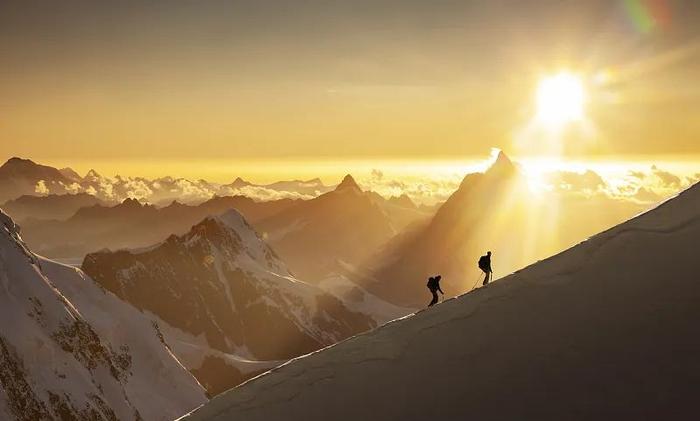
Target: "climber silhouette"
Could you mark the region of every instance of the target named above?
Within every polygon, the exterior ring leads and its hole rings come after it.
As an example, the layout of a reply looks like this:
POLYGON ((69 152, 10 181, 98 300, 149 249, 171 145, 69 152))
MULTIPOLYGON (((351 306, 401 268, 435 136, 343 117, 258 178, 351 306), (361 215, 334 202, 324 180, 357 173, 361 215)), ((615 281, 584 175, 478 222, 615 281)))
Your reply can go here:
POLYGON ((427 286, 430 291, 432 295, 432 299, 428 306, 428 307, 432 306, 438 302, 438 298, 437 291, 444 295, 444 292, 442 291, 439 283, 441 279, 441 275, 438 275, 434 277, 429 277, 428 281, 427 286))
POLYGON ((485 273, 485 277, 482 285, 487 285, 490 280, 492 275, 491 262, 491 251, 488 251, 486 255, 480 257, 478 264, 479 268, 485 273))

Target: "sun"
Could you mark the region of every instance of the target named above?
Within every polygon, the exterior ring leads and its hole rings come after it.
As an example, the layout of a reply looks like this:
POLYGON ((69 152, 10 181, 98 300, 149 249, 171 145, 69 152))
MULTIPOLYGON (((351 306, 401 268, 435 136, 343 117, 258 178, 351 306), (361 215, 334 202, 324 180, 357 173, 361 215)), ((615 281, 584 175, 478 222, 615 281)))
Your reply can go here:
POLYGON ((568 123, 581 120, 584 114, 585 92, 584 85, 581 78, 574 74, 567 72, 561 72, 556 74, 544 77, 540 81, 537 88, 536 97, 536 117, 539 122, 550 128, 560 128, 568 123))

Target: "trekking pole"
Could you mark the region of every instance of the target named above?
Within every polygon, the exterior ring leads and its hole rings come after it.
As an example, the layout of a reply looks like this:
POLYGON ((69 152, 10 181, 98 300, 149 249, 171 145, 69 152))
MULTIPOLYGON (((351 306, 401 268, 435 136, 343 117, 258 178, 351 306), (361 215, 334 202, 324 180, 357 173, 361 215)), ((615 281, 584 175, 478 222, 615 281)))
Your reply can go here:
POLYGON ((472 291, 476 286, 481 279, 481 276, 479 276, 475 282, 471 287, 469 290, 470 291, 472 291))

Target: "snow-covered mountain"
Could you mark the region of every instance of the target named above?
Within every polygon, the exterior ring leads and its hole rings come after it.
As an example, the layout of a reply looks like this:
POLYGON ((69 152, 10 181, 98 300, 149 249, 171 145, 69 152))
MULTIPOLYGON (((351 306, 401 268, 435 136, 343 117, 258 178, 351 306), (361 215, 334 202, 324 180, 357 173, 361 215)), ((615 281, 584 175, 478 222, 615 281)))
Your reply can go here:
POLYGON ((256 370, 254 362, 285 360, 336 342, 349 336, 369 329, 377 325, 372 318, 362 313, 351 311, 336 297, 293 277, 285 265, 237 211, 232 210, 220 216, 206 218, 182 236, 172 236, 162 243, 141 251, 98 252, 86 256, 82 268, 104 287, 140 309, 152 312, 177 330, 171 333, 183 344, 182 353, 190 345, 200 350, 200 355, 207 355, 207 360, 186 358, 193 363, 189 368, 213 394, 234 385, 274 364, 264 363, 256 370), (244 372, 238 362, 243 362, 254 369, 244 372))
POLYGON ((62 265, 33 254, 21 239, 19 228, 9 216, 0 211, 0 386, 0 418, 26 420, 66 419, 125 420, 167 420, 180 415, 206 401, 204 390, 172 354, 152 320, 103 289, 78 269, 62 265))
POLYGON ((199 420, 345 420, 378 419, 385 420, 436 419, 514 420, 519 419, 569 420, 694 419, 697 413, 700 343, 698 332, 700 301, 698 243, 700 236, 700 185, 696 185, 652 210, 599 234, 574 247, 477 290, 313 354, 292 361, 214 399, 184 420, 199 420))

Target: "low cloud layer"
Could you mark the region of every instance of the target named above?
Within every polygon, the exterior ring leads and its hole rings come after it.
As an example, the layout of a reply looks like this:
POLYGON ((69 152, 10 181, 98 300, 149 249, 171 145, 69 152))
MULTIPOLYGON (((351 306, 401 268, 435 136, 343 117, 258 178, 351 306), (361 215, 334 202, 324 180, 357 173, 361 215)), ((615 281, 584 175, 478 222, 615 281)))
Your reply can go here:
POLYGON ((307 182, 297 181, 278 183, 273 187, 249 184, 237 187, 208 182, 204 180, 190 180, 182 178, 165 177, 152 180, 140 177, 124 177, 118 175, 114 177, 104 177, 92 171, 79 182, 70 184, 60 183, 47 184, 43 179, 37 182, 32 193, 37 195, 87 193, 107 202, 120 202, 128 198, 159 205, 165 205, 175 201, 190 204, 197 204, 217 196, 243 195, 259 201, 265 201, 281 199, 309 199, 328 189, 324 186, 315 194, 308 194, 310 187, 307 182))
MULTIPOLYGON (((284 199, 310 199, 332 188, 324 185, 318 180, 301 181, 297 180, 274 183, 269 185, 257 185, 245 182, 226 184, 211 183, 204 180, 193 180, 169 177, 150 179, 139 177, 104 177, 91 170, 83 179, 69 184, 39 181, 31 193, 40 195, 73 193, 87 193, 108 202, 120 202, 129 197, 158 205, 165 205, 175 200, 183 203, 197 204, 216 196, 242 195, 261 201, 284 199)), ((700 180, 700 172, 693 175, 679 175, 655 165, 642 170, 633 170, 612 176, 601 174, 591 169, 580 171, 555 170, 540 174, 537 183, 547 191, 564 195, 607 198, 639 204, 651 204, 664 199, 700 180)), ((407 175, 403 177, 390 176, 376 167, 357 180, 364 189, 375 191, 386 198, 406 194, 416 203, 430 206, 444 202, 459 186, 465 174, 441 174, 434 177, 407 175)))

